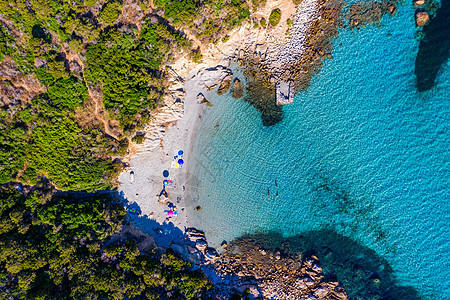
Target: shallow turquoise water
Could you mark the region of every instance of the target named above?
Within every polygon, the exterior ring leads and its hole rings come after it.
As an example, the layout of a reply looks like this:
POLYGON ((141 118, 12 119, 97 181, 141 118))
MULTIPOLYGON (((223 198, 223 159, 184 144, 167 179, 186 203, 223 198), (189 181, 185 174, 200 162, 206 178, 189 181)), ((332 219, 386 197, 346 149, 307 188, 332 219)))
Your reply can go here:
POLYGON ((415 28, 412 8, 408 6, 400 9, 394 18, 384 18, 380 27, 368 27, 359 31, 343 30, 335 41, 334 59, 326 61, 319 75, 315 76, 309 89, 297 95, 293 104, 284 107, 284 120, 273 127, 263 127, 259 113, 247 103, 227 95, 209 99, 213 104, 204 114, 197 134, 193 157, 190 163, 193 176, 191 189, 194 193, 194 205, 201 205, 202 211, 192 211, 194 225, 205 230, 209 242, 216 246, 223 240, 230 240, 245 233, 276 231, 287 237, 322 228, 330 228, 374 250, 389 262, 401 284, 413 286, 425 299, 450 299, 450 187, 450 65, 443 66, 435 88, 420 95, 415 88, 414 62, 418 44, 414 39, 415 28), (273 185, 276 179, 278 184, 278 189, 273 185))

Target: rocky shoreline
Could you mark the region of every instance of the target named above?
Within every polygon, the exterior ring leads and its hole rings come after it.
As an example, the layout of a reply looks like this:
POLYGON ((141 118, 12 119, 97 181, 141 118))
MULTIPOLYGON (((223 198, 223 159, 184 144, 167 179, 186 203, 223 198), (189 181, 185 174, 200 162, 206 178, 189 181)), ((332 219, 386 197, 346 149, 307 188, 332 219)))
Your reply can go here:
POLYGON ((171 248, 184 257, 194 265, 194 269, 200 268, 214 280, 214 285, 209 294, 217 299, 228 299, 234 293, 245 295, 251 299, 261 297, 265 299, 307 299, 311 300, 330 299, 342 300, 348 299, 347 294, 343 286, 329 274, 324 274, 320 262, 319 257, 313 254, 302 254, 295 256, 282 251, 265 248, 256 239, 246 238, 235 240, 229 246, 225 241, 221 244, 224 250, 221 255, 213 248, 209 247, 204 232, 194 228, 186 228, 185 233, 185 241, 181 244, 172 244, 171 248))

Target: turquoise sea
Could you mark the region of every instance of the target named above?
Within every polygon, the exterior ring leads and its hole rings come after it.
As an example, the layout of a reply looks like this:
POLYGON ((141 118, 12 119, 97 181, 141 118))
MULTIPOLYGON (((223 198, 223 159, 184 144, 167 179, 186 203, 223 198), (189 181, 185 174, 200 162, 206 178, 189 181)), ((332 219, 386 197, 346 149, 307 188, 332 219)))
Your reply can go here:
POLYGON ((413 287, 423 299, 450 299, 450 62, 443 65, 436 81, 436 86, 427 92, 418 93, 415 84, 414 65, 419 43, 415 38, 414 9, 410 4, 400 7, 395 17, 384 17, 380 26, 369 26, 359 30, 343 29, 334 41, 333 59, 325 61, 320 73, 314 77, 308 89, 296 95, 293 105, 283 106, 284 119, 274 126, 264 127, 258 111, 246 102, 234 99, 229 95, 209 97, 213 107, 207 107, 199 125, 190 166, 192 172, 191 185, 194 206, 201 205, 201 211, 192 211, 194 226, 205 230, 209 243, 216 247, 224 240, 230 241, 246 233, 277 232, 286 238, 321 229, 331 230, 373 251, 390 264, 400 285, 413 287))

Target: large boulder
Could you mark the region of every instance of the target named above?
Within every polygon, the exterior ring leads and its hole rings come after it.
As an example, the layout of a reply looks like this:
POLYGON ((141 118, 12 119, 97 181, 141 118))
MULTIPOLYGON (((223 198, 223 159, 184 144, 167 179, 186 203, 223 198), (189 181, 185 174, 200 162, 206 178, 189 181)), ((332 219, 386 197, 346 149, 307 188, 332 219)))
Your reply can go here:
POLYGON ((425 26, 428 22, 429 20, 429 16, 427 12, 421 11, 417 11, 415 16, 416 20, 416 25, 420 27, 421 27, 425 26))
POLYGON ((207 242, 205 242, 207 241, 203 239, 200 239, 196 240, 196 242, 195 247, 200 251, 204 251, 208 246, 207 242))
POLYGON ((219 257, 219 255, 215 249, 213 248, 207 248, 207 250, 205 252, 205 258, 209 260, 213 260, 219 257))

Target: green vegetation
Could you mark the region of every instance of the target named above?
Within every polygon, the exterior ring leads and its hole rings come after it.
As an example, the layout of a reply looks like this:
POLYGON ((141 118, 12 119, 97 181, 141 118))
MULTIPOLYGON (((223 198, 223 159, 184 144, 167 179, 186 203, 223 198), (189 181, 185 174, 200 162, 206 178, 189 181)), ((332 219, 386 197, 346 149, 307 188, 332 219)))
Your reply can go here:
POLYGON ((289 17, 286 22, 286 23, 288 27, 292 27, 294 23, 289 17))
POLYGON ((244 0, 233 0, 229 1, 219 0, 208 0, 201 2, 190 0, 175 1, 165 0, 158 0, 154 3, 159 7, 163 8, 165 13, 164 16, 168 21, 173 23, 177 28, 186 29, 190 31, 203 41, 216 43, 226 36, 230 30, 242 24, 245 20, 249 20, 250 15, 249 4, 244 0))
POLYGON ((281 10, 279 8, 272 10, 272 11, 269 17, 269 24, 273 27, 274 27, 279 24, 279 23, 281 19, 281 10))
POLYGON ((201 52, 199 45, 196 49, 192 49, 190 54, 189 57, 193 62, 197 63, 201 63, 203 57, 201 53, 201 52))
MULTIPOLYGON (((13 116, 4 110, 0 110, 0 139, 2 146, 0 150, 0 183, 18 179, 24 182, 36 183, 42 175, 52 179, 60 188, 78 190, 91 190, 101 188, 107 188, 114 179, 121 166, 109 160, 109 156, 117 151, 117 143, 105 137, 101 131, 95 128, 83 129, 76 123, 74 112, 58 108, 51 104, 52 100, 43 95, 34 99, 31 104, 18 111, 13 116)), ((62 108, 77 104, 72 101, 79 98, 67 94, 67 102, 57 102, 62 108)), ((49 92, 52 96, 64 92, 53 86, 49 92)), ((72 93, 83 93, 83 89, 75 85, 72 93)), ((53 96, 57 99, 63 101, 64 97, 53 96)))
POLYGON ((113 26, 114 23, 118 18, 120 14, 121 8, 121 4, 117 2, 110 2, 105 5, 105 6, 103 10, 101 11, 100 16, 99 18, 101 22, 108 25, 113 26))
POLYGON ((251 1, 252 5, 252 11, 255 12, 258 8, 262 7, 266 7, 265 6, 267 2, 267 0, 253 0, 251 1))
POLYGON ((262 27, 266 27, 267 26, 267 22, 266 19, 262 18, 261 17, 260 24, 262 27))
POLYGON ((145 138, 143 135, 136 135, 132 138, 132 142, 135 142, 137 144, 142 144, 144 142, 145 138))
POLYGON ((156 299, 167 291, 171 291, 173 299, 192 299, 200 294, 211 285, 201 273, 190 271, 190 264, 180 259, 169 250, 162 255, 151 250, 147 253, 142 253, 137 246, 139 239, 133 236, 111 240, 112 235, 120 231, 124 219, 125 211, 112 193, 99 192, 91 194, 81 193, 63 193, 56 191, 49 182, 41 182, 27 194, 22 194, 14 185, 0 186, 0 276, 0 298, 27 299, 117 299, 139 297, 150 299, 156 299))
POLYGON ((72 77, 63 79, 65 78, 60 79, 47 89, 47 93, 54 106, 61 108, 65 108, 74 109, 79 106, 82 102, 87 100, 87 89, 82 82, 78 81, 76 77, 72 77))
POLYGON ((145 23, 139 35, 132 33, 122 33, 115 30, 103 32, 97 44, 89 46, 86 53, 87 63, 85 78, 92 85, 103 89, 103 102, 111 118, 119 120, 122 128, 127 129, 134 128, 147 120, 151 111, 164 92, 165 80, 160 70, 162 66, 170 60, 170 53, 175 49, 190 49, 190 43, 184 38, 165 25, 145 23))

